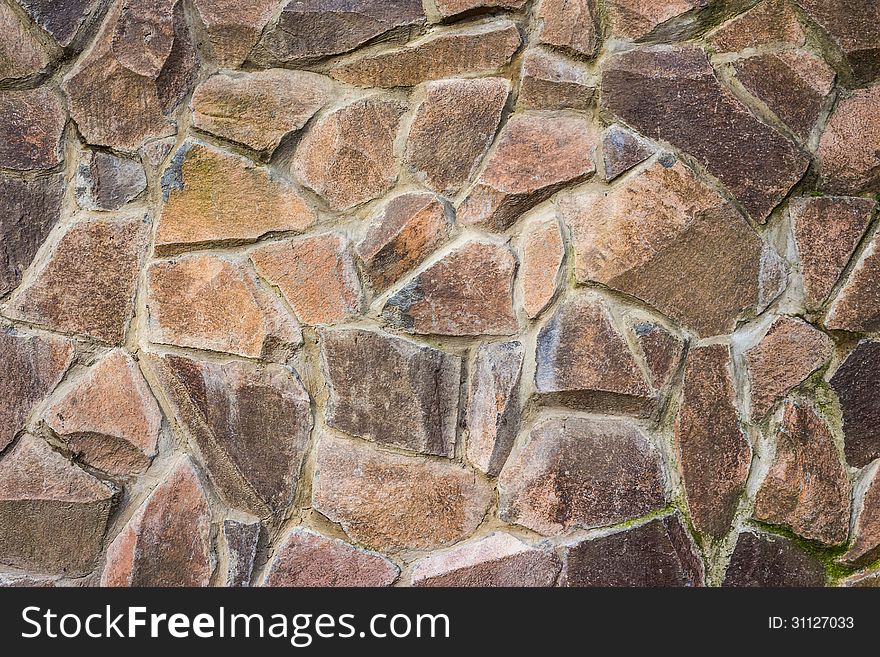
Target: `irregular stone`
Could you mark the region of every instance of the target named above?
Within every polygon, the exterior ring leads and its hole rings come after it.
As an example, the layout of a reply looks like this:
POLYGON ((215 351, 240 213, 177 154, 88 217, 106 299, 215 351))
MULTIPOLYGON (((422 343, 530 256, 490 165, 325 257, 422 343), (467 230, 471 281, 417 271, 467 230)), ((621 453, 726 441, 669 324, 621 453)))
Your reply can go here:
POLYGON ((137 161, 121 158, 102 152, 91 152, 86 156, 77 169, 76 182, 76 193, 78 205, 82 208, 93 210, 116 210, 138 196, 146 189, 147 181, 143 166, 137 161))
POLYGON ((262 517, 283 513, 291 502, 297 486, 304 454, 313 423, 309 397, 296 375, 288 368, 274 364, 261 365, 240 361, 221 363, 198 361, 173 355, 144 354, 143 358, 154 373, 166 394, 179 422, 197 446, 210 476, 222 497, 231 505, 262 517))
POLYGON ((308 72, 274 69, 266 71, 235 73, 218 73, 196 87, 191 102, 194 126, 201 130, 259 151, 273 152, 285 136, 301 129, 306 123, 330 98, 329 78, 308 72))
POLYGON ((268 233, 278 231, 302 231, 316 221, 316 215, 302 196, 289 184, 273 179, 266 168, 253 166, 248 159, 226 153, 201 143, 188 141, 177 152, 162 178, 163 197, 165 201, 156 236, 156 248, 161 254, 176 246, 194 247, 226 240, 253 241, 268 233))
POLYGON ((501 78, 483 78, 433 81, 425 85, 425 98, 417 109, 407 142, 405 162, 426 186, 437 192, 451 194, 471 179, 492 141, 501 118, 501 113, 510 92, 510 82, 501 78))
POLYGON ((184 457, 154 490, 108 547, 105 566, 101 578, 101 587, 203 587, 208 586, 215 564, 211 540, 211 515, 204 489, 189 457, 184 457))
POLYGON ((830 545, 838 545, 846 541, 849 530, 850 500, 851 490, 848 474, 840 459, 833 437, 825 421, 806 405, 790 401, 785 403, 783 419, 776 432, 775 454, 770 469, 757 494, 754 515, 756 519, 772 524, 787 526, 800 536, 830 545))
POLYGON ((454 453, 462 363, 459 357, 385 334, 361 329, 329 330, 321 332, 322 365, 329 391, 326 418, 328 426, 363 438, 413 451, 452 457, 454 453))
POLYGON ((392 36, 396 32, 414 31, 425 19, 421 0, 398 0, 394 2, 383 0, 361 0, 357 2, 346 0, 294 0, 286 4, 277 22, 265 32, 254 54, 257 63, 288 63, 336 55, 351 51, 379 37, 392 36))
POLYGON ((662 389, 669 383, 680 362, 685 345, 685 341, 664 326, 652 320, 636 315, 631 315, 626 319, 630 329, 642 353, 645 362, 648 368, 654 388, 662 389))
POLYGON ((693 349, 687 354, 681 403, 674 423, 674 439, 687 501, 693 525, 698 532, 712 538, 722 537, 728 532, 740 497, 744 490, 750 467, 752 452, 751 447, 739 423, 735 403, 735 392, 730 371, 730 355, 728 346, 717 344, 693 349))
POLYGON ((44 417, 49 427, 63 439, 76 458, 95 468, 114 475, 140 473, 146 470, 156 453, 162 417, 158 406, 133 359, 118 348, 101 359, 62 397, 56 400, 47 410, 44 417))
POLYGON ((12 328, 1 328, 0 333, 0 453, 6 448, 25 425, 38 404, 43 401, 58 384, 74 359, 74 346, 69 340, 53 337, 27 336, 19 334, 12 328))
POLYGON ((64 174, 25 180, 0 175, 0 298, 18 286, 26 269, 30 266, 39 249, 59 219, 64 192, 64 174))
POLYGON ((856 332, 873 332, 880 329, 880 247, 880 233, 875 233, 866 247, 836 299, 831 306, 824 324, 830 329, 844 330, 856 332))
POLYGON ((517 447, 505 465, 498 479, 499 515, 505 521, 518 524, 548 536, 560 535, 569 531, 614 524, 644 515, 665 505, 665 486, 659 456, 646 435, 633 421, 625 419, 593 419, 569 417, 545 419, 533 428, 522 445, 517 447))
POLYGON ((274 295, 260 285, 253 271, 244 264, 213 255, 194 255, 152 264, 147 271, 147 297, 149 338, 152 342, 234 354, 251 358, 272 357, 276 349, 286 356, 303 342, 299 326, 274 295))
POLYGON ((773 256, 744 218, 728 203, 678 161, 672 165, 658 161, 637 176, 604 193, 586 192, 565 196, 558 204, 562 216, 572 229, 575 277, 579 283, 596 282, 643 300, 674 320, 703 336, 731 332, 738 319, 766 305, 776 294, 766 292, 774 287, 765 281, 768 266, 774 262, 773 256))
POLYGON ((389 453, 360 442, 338 439, 324 434, 318 444, 316 469, 313 485, 313 507, 334 522, 338 522, 352 539, 384 552, 393 552, 405 549, 425 549, 442 547, 456 542, 471 534, 481 522, 494 494, 488 484, 458 464, 434 461, 389 453))
POLYGON ((143 162, 148 165, 154 167, 158 167, 162 165, 176 145, 176 137, 165 137, 145 143, 139 150, 143 162))
POLYGON ((447 239, 451 230, 451 223, 442 200, 431 194, 419 193, 407 193, 394 198, 378 213, 373 216, 366 234, 356 248, 357 253, 364 265, 376 292, 380 293, 396 282, 420 264, 447 239))
POLYGON ((805 33, 789 0, 764 0, 751 9, 719 27, 708 35, 708 42, 719 52, 738 52, 746 49, 775 44, 780 44, 801 46, 805 43, 805 33))
POLYGON ((521 9, 525 4, 527 0, 434 0, 433 2, 441 18, 447 18, 470 11, 480 9, 521 9))
POLYGON ((289 533, 277 550, 274 559, 268 568, 264 586, 280 587, 383 587, 391 585, 400 573, 399 568, 392 562, 380 554, 357 548, 341 540, 322 536, 307 529, 297 527, 289 533))
POLYGON ((119 19, 114 26, 111 44, 112 50, 119 62, 129 70, 146 77, 157 77, 171 53, 174 40, 174 13, 178 0, 130 0, 122 6, 119 19))
POLYGON ((248 587, 252 577, 261 527, 261 523, 257 522, 246 523, 234 520, 225 520, 223 524, 223 533, 227 551, 228 562, 225 586, 230 587, 248 587))
POLYGON ((605 108, 646 136, 667 141, 691 154, 729 189, 757 221, 764 222, 772 210, 802 177, 810 161, 808 156, 780 133, 760 121, 719 83, 703 51, 693 46, 676 46, 627 51, 613 56, 605 66, 602 82, 602 97, 605 108))
POLYGON ((583 67, 559 55, 538 49, 528 49, 523 58, 518 102, 524 109, 547 110, 559 110, 564 109, 585 110, 590 106, 596 90, 587 83, 587 75, 583 67))
POLYGON ((52 36, 59 45, 64 46, 70 45, 79 28, 96 7, 96 0, 26 0, 17 0, 18 4, 48 33, 52 36))
POLYGON ((595 539, 582 541, 567 549, 560 585, 571 587, 619 586, 634 587, 692 587, 704 585, 704 568, 692 540, 677 515, 670 515, 663 518, 653 520, 637 527, 595 539))
POLYGON ((444 553, 435 554, 416 562, 411 578, 412 585, 419 587, 553 587, 561 566, 559 559, 550 551, 533 548, 510 534, 498 532, 477 541, 462 545, 444 553))
POLYGON ((880 570, 874 570, 850 576, 841 582, 841 586, 864 588, 869 588, 880 587, 880 570))
POLYGON ((205 27, 213 56, 221 68, 240 68, 253 48, 259 40, 263 29, 272 17, 278 5, 278 0, 252 0, 248 2, 237 0, 194 0, 194 5, 205 27))
POLYGON ((703 5, 702 0, 607 0, 606 7, 608 18, 613 36, 631 40, 639 40, 650 35, 654 30, 668 21, 681 16, 703 5))
POLYGON ((842 3, 831 0, 795 0, 812 19, 818 23, 831 37, 840 49, 854 76, 860 81, 871 81, 880 77, 880 6, 872 0, 852 0, 842 3))
POLYGON ((51 449, 46 442, 26 434, 3 458, 0 469, 0 563, 36 573, 81 576, 91 571, 100 552, 113 501, 114 491, 104 483, 75 466, 51 449))
POLYGON ((533 319, 539 315, 552 301, 559 285, 565 254, 565 242, 558 222, 554 216, 546 219, 534 219, 529 221, 523 229, 521 246, 522 252, 522 268, 520 274, 520 283, 522 287, 523 305, 528 316, 533 319))
POLYGON ((519 342, 514 342, 482 344, 477 350, 470 383, 467 416, 468 435, 466 452, 468 460, 481 471, 493 476, 499 473, 509 454, 519 430, 521 415, 521 407, 519 385, 525 353, 523 345, 519 342))
POLYGON ((48 66, 50 59, 45 49, 26 26, 22 25, 18 17, 11 7, 4 3, 0 5, 0 31, 3 35, 0 45, 0 80, 25 78, 40 72, 48 66))
POLYGON ((582 179, 596 172, 592 154, 597 138, 588 122, 581 116, 564 114, 555 116, 537 115, 519 115, 510 119, 498 137, 495 149, 473 188, 458 209, 458 221, 465 226, 477 225, 496 230, 504 230, 517 220, 520 215, 548 198, 562 186, 582 179))
POLYGON ((514 23, 507 20, 495 20, 430 34, 401 48, 374 54, 365 55, 350 62, 340 64, 332 69, 331 76, 344 82, 365 87, 410 87, 429 80, 451 77, 466 73, 493 72, 508 63, 521 44, 521 37, 514 23))
POLYGON ((825 585, 825 573, 823 564, 814 557, 804 552, 792 540, 777 536, 745 532, 740 534, 723 581, 722 586, 735 587, 819 587, 825 585))
POLYGON ((843 416, 844 448, 847 461, 852 467, 861 468, 880 456, 880 342, 867 341, 859 344, 838 369, 830 380, 830 385, 838 397, 843 416))
POLYGON ((820 187, 833 193, 854 194, 880 191, 880 138, 880 86, 857 90, 850 96, 839 101, 830 117, 821 138, 816 155, 820 163, 820 187))
POLYGON ((863 491, 860 502, 857 506, 853 525, 852 544, 847 553, 843 556, 843 560, 852 564, 865 564, 875 561, 880 554, 880 466, 865 469, 856 487, 863 491))
POLYGON ((383 310, 383 316, 393 326, 416 334, 462 335, 503 335, 515 333, 519 327, 513 308, 513 280, 517 265, 516 258, 506 246, 471 241, 461 246, 421 273, 405 287, 388 300, 383 310))
POLYGON ((824 302, 842 273, 868 227, 876 202, 869 199, 838 197, 803 197, 792 199, 789 204, 796 246, 800 261, 807 306, 817 308, 824 302))
POLYGON ((61 237, 51 257, 28 285, 20 289, 13 298, 7 311, 7 316, 41 325, 59 332, 84 334, 109 344, 121 344, 134 310, 134 298, 138 274, 147 244, 150 226, 144 219, 86 220, 72 224, 61 237))
POLYGON ((802 140, 807 140, 825 104, 825 100, 833 88, 835 73, 822 59, 803 51, 792 51, 783 53, 759 55, 735 61, 733 65, 738 79, 749 92, 763 102, 802 140))
POLYGON ((615 123, 605 131, 602 140, 602 149, 604 168, 604 176, 606 181, 610 181, 647 159, 655 152, 652 147, 633 133, 615 123))
POLYGON ((541 328, 537 340, 535 383, 536 391, 550 400, 579 408, 598 411, 619 410, 630 412, 645 412, 653 406, 653 394, 623 336, 615 326, 606 303, 598 296, 586 294, 567 300, 541 328))
POLYGON ((55 168, 60 162, 60 142, 66 122, 66 114, 58 97, 45 86, 36 89, 0 91, 0 167, 16 170, 43 170, 55 168))
POLYGON ((538 33, 538 39, 540 43, 569 50, 576 54, 589 57, 596 53, 600 37, 600 29, 597 21, 595 0, 539 0, 537 7, 537 18, 541 21, 538 33))
POLYGON ((364 297, 349 241, 343 234, 327 233, 289 242, 273 244, 254 250, 250 256, 260 275, 272 285, 278 288, 301 322, 309 325, 337 323, 361 313, 364 303, 364 297))
POLYGON ((751 413, 753 421, 757 422, 767 414, 776 403, 830 359, 835 344, 829 337, 798 318, 782 316, 773 322, 760 342, 746 351, 744 357, 750 384, 751 398, 751 413))
POLYGON ((401 119, 407 108, 397 101, 370 97, 350 104, 320 119, 298 145, 295 155, 293 169, 300 181, 325 199, 332 208, 338 210, 347 209, 382 195, 392 187, 397 177, 397 168, 394 156, 394 145, 401 119))

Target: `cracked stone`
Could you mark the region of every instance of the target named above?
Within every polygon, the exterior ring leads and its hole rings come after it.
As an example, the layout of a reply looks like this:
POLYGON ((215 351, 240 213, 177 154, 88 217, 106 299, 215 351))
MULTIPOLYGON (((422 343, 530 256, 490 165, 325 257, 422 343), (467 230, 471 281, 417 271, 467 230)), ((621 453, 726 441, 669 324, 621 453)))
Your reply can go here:
POLYGON ((565 254, 565 243, 561 228, 555 217, 543 219, 532 219, 524 226, 521 245, 522 259, 522 267, 520 275, 520 283, 522 287, 523 306, 528 316, 532 319, 540 315, 553 300, 560 282, 565 254))
POLYGON ((524 109, 545 110, 560 110, 565 109, 586 110, 592 102, 596 90, 587 81, 587 75, 583 66, 557 54, 538 49, 528 49, 523 57, 520 88, 518 102, 524 109))
POLYGON ((36 89, 0 91, 0 167, 21 171, 32 170, 47 170, 56 167, 61 161, 60 144, 63 131, 67 120, 63 105, 57 96, 46 87, 36 89))
POLYGON ((844 448, 847 461, 852 467, 861 468, 880 456, 880 342, 865 341, 860 343, 841 365, 830 380, 830 385, 838 397, 843 416, 844 448))
POLYGON ((832 304, 824 324, 830 329, 845 330, 855 332, 874 332, 880 329, 880 253, 877 248, 880 244, 880 233, 875 233, 866 247, 836 299, 832 304))
POLYGON ((866 192, 880 192, 880 112, 880 86, 857 90, 850 96, 840 100, 830 117, 820 140, 816 156, 820 164, 820 187, 829 192, 854 195, 866 192))
POLYGON ((278 4, 278 0, 251 0, 245 3, 240 0, 194 0, 195 7, 206 29, 213 56, 219 65, 224 68, 237 68, 241 66, 259 40, 263 29, 272 17, 278 4))
POLYGON ((77 168, 76 181, 77 204, 82 208, 92 210, 117 210, 138 196, 146 189, 147 181, 144 169, 140 162, 102 152, 89 152, 77 168))
POLYGON ((604 176, 606 181, 610 181, 647 159, 656 151, 637 135, 616 124, 609 127, 604 133, 602 141, 602 149, 604 169, 604 176))
POLYGON ((252 577, 261 530, 261 522, 242 522, 234 520, 225 520, 223 524, 223 532, 228 558, 228 565, 225 586, 230 587, 248 587, 252 577))
POLYGON ((814 557, 804 552, 791 540, 783 537, 745 532, 740 534, 730 561, 722 586, 735 587, 820 587, 825 585, 825 572, 823 564, 814 557))

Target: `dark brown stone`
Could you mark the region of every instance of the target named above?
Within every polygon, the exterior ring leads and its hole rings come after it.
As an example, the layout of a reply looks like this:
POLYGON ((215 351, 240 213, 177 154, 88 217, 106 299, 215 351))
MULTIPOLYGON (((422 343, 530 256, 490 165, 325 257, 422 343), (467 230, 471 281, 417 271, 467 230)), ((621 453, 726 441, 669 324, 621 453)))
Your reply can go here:
POLYGON ((855 78, 861 81, 871 81, 880 77, 880 6, 873 0, 848 0, 844 3, 837 0, 795 0, 831 37, 840 49, 855 78))
POLYGON ((825 320, 826 328, 856 332, 875 332, 880 330, 880 233, 875 232, 852 270, 848 279, 841 289, 837 298, 831 306, 825 320))
POLYGON ((547 110, 558 110, 565 109, 586 110, 591 103, 596 90, 586 82, 587 75, 583 66, 557 54, 538 49, 530 49, 523 56, 520 91, 518 98, 519 103, 524 109, 547 110))
POLYGON ((783 537, 745 532, 740 534, 723 581, 723 586, 738 587, 819 587, 825 585, 825 573, 823 564, 812 556, 804 552, 791 540, 783 537))
POLYGON ((250 585, 262 526, 260 522, 242 522, 234 520, 225 520, 223 524, 223 534, 226 546, 228 565, 225 586, 230 587, 246 587, 250 585))
POLYGON ((847 462, 854 467, 861 468, 880 456, 880 342, 869 342, 861 342, 839 368, 830 380, 830 384, 838 397, 843 415, 844 446, 847 462))
POLYGON ((605 131, 602 141, 602 151, 604 162, 604 176, 606 180, 610 181, 650 157, 654 152, 653 148, 629 130, 615 124, 611 126, 605 131))
POLYGON ((45 170, 55 168, 60 162, 60 142, 66 122, 66 115, 61 102, 55 94, 46 87, 23 90, 0 91, 0 167, 16 170, 45 170))
POLYGON ((54 38, 59 45, 66 46, 70 44, 86 17, 90 15, 98 3, 97 0, 16 0, 34 20, 34 21, 54 38))
POLYGON ((76 185, 77 202, 83 209, 116 210, 139 195, 146 189, 147 182, 144 168, 139 162, 119 157, 103 152, 97 152, 89 154, 78 167, 76 185))

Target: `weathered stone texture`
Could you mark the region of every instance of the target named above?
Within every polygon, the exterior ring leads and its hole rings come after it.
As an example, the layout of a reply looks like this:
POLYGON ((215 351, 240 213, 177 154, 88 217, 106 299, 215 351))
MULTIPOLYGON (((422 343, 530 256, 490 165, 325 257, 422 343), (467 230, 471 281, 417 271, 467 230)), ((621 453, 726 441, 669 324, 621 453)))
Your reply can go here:
POLYGON ((861 342, 840 366, 830 380, 831 387, 837 395, 843 415, 844 446, 847 462, 854 467, 863 467, 880 456, 880 342, 861 342))
POLYGON ((39 73, 49 65, 49 55, 46 50, 26 26, 22 25, 13 9, 5 3, 0 5, 0 31, 3 35, 0 45, 0 79, 15 79, 24 78, 39 73))
POLYGON ((582 66, 562 56, 539 49, 529 49, 523 57, 520 90, 518 101, 523 108, 537 110, 560 110, 565 109, 586 110, 592 101, 595 90, 586 80, 586 73, 582 66))
POLYGON ((805 34, 793 6, 791 0, 763 0, 753 8, 721 26, 708 35, 708 41, 718 52, 736 52, 751 48, 776 44, 804 45, 805 34))
POLYGON ((244 522, 233 520, 225 520, 223 524, 223 534, 226 547, 228 563, 225 583, 226 587, 246 587, 250 585, 252 577, 262 525, 258 522, 244 522))
POLYGON ((820 186, 826 191, 844 194, 855 194, 880 191, 880 158, 876 155, 880 148, 880 85, 866 89, 859 89, 837 103, 822 134, 816 156, 820 164, 820 186))
POLYGON ((527 0, 433 0, 441 17, 446 18, 477 9, 520 9, 526 4, 527 0))
POLYGON ((35 89, 0 91, 0 167, 21 171, 32 170, 47 170, 56 167, 60 162, 60 141, 66 122, 66 113, 57 95, 45 87, 35 89))
POLYGON ((880 554, 880 474, 880 465, 866 469, 858 486, 865 488, 856 511, 852 535, 852 545, 843 558, 846 562, 857 564, 872 563, 880 554))
POLYGON ((650 157, 655 152, 646 142, 630 131, 616 124, 609 127, 604 133, 602 141, 602 150, 604 162, 604 176, 606 180, 610 181, 650 157))
POLYGON ((279 3, 278 0, 250 0, 246 2, 239 0, 194 0, 194 5, 206 29, 213 56, 221 67, 238 67, 244 62, 253 47, 259 40, 262 30, 269 21, 279 3))
POLYGON ((880 248, 880 233, 875 232, 863 251, 836 299, 831 306, 825 320, 825 325, 829 328, 857 332, 874 332, 880 329, 880 248))
POLYGON ((118 209, 141 194, 147 188, 147 180, 143 166, 138 162, 102 152, 94 152, 86 155, 77 170, 76 183, 77 202, 83 209, 112 211, 118 209))
POLYGON ((524 309, 530 318, 535 318, 550 304, 556 294, 565 257, 565 241, 558 222, 555 217, 544 219, 534 219, 529 221, 524 228, 521 245, 521 254, 522 265, 520 275, 524 309))
POLYGON ((657 28, 667 22, 691 11, 703 4, 698 0, 607 0, 606 5, 612 34, 616 37, 633 40, 639 40, 650 35, 657 28))
POLYGON ((843 3, 832 0, 795 0, 813 20, 817 22, 835 42, 841 51, 855 78, 862 81, 876 80, 880 74, 880 6, 872 0, 849 0, 843 3))
POLYGON ((595 0, 539 0, 536 11, 540 24, 538 39, 541 43, 568 50, 582 56, 592 56, 598 47, 599 37, 599 27, 597 22, 595 0))
POLYGON ((743 532, 739 536, 723 581, 723 586, 740 587, 816 587, 825 585, 825 573, 823 564, 814 557, 804 552, 791 540, 783 537, 743 532))

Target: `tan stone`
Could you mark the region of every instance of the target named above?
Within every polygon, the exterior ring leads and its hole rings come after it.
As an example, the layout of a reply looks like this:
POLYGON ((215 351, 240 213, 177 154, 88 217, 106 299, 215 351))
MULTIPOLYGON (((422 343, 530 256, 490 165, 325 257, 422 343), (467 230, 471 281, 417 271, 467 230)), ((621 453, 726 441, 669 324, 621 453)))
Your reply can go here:
POLYGON ((213 56, 221 67, 237 68, 244 62, 251 50, 256 44, 264 27, 269 21, 278 5, 278 0, 252 0, 245 2, 238 0, 194 0, 195 7, 206 28, 213 56))
POLYGON ((803 45, 805 41, 805 33, 789 0, 764 0, 753 8, 721 26, 708 35, 708 41, 718 52, 736 52, 747 49, 774 44, 803 45))
POLYGON ((569 50, 578 55, 591 56, 595 54, 600 37, 600 29, 597 22, 595 0, 539 0, 537 7, 537 18, 541 21, 538 36, 539 42, 545 44, 569 50))
POLYGON ((844 330, 856 332, 874 332, 880 328, 880 247, 880 233, 875 233, 865 248, 828 312, 825 322, 826 327, 833 330, 844 330))
POLYGON ((60 163, 60 142, 66 122, 66 113, 57 95, 44 86, 36 89, 0 91, 0 167, 15 170, 43 170, 52 169, 60 163))
POLYGON ((11 7, 4 3, 0 7, 0 34, 4 35, 0 43, 0 79, 13 79, 29 77, 43 70, 48 66, 50 59, 46 50, 35 37, 21 22, 11 7))
POLYGON ((541 314, 554 298, 561 278, 562 266, 565 259, 565 242, 558 222, 555 217, 540 219, 532 219, 525 225, 521 239, 522 265, 519 278, 522 289, 524 310, 531 319, 541 314))
POLYGON ((856 487, 863 490, 859 504, 857 505, 853 527, 851 547, 843 557, 844 561, 855 564, 866 564, 874 561, 880 553, 880 473, 880 466, 873 466, 866 469, 861 475, 856 487))
POLYGON ((822 135, 816 155, 820 165, 820 185, 822 189, 835 193, 854 194, 880 191, 880 158, 876 155, 880 148, 880 85, 870 88, 857 90, 850 96, 839 101, 830 118, 822 135))
POLYGON ((523 58, 518 102, 524 109, 547 110, 558 110, 565 109, 586 110, 591 103, 596 90, 589 85, 584 67, 562 56, 539 49, 532 48, 526 51, 523 58))
POLYGON ((701 0, 607 0, 606 6, 612 34, 616 37, 633 40, 639 40, 650 35, 654 30, 668 21, 688 13, 701 5, 701 0))

